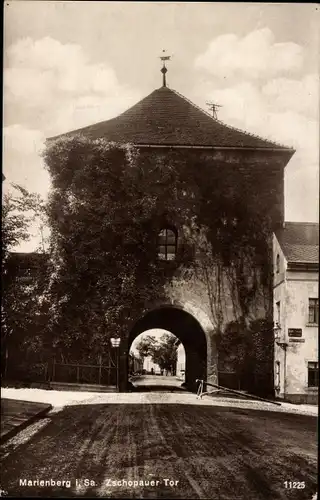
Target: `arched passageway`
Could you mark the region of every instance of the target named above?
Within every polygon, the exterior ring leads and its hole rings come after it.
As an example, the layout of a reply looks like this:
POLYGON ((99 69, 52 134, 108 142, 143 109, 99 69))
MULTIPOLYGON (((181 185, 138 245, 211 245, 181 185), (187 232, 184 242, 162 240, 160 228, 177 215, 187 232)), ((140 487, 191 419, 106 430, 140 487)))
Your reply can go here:
MULTIPOLYGON (((175 307, 170 307, 166 306, 150 311, 136 322, 129 334, 127 349, 127 353, 129 353, 131 345, 135 338, 142 333, 148 330, 155 329, 161 329, 169 331, 181 341, 185 349, 186 356, 185 379, 186 387, 191 390, 196 390, 196 379, 207 379, 207 343, 206 336, 199 322, 189 313, 175 307)), ((127 378, 128 371, 125 369, 127 378)))
POLYGON ((182 342, 168 330, 156 329, 145 331, 137 336, 133 341, 129 353, 130 357, 129 364, 129 380, 134 391, 147 392, 180 392, 185 390, 185 349, 182 342), (140 357, 140 348, 144 354, 143 358, 140 357), (148 353, 148 346, 150 346, 150 350, 148 353))

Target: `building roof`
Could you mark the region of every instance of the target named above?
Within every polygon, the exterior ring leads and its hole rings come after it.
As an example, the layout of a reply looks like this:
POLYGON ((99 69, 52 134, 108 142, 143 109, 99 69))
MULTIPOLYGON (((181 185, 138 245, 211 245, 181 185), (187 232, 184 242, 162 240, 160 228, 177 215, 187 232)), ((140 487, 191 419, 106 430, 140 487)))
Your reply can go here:
POLYGON ((319 260, 319 223, 295 222, 285 222, 284 227, 280 229, 275 233, 283 252, 286 258, 289 263, 313 263, 318 264, 319 260))
MULTIPOLYGON (((234 128, 214 118, 209 114, 175 91, 167 87, 162 87, 157 89, 133 106, 115 118, 82 128, 62 135, 67 136, 81 133, 93 138, 105 138, 109 141, 139 145, 193 146, 203 147, 248 148, 256 148, 284 150, 293 154, 294 150, 273 142, 234 128)), ((54 139, 61 136, 57 136, 50 139, 54 139)))

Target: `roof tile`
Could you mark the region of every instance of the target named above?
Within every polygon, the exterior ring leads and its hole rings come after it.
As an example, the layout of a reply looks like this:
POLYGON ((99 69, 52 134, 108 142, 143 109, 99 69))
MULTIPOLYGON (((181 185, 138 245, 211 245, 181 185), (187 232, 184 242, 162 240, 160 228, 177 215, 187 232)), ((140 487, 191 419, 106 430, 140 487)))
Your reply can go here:
POLYGON ((276 232, 276 236, 288 262, 313 263, 319 263, 319 223, 295 222, 285 222, 285 226, 276 232))
POLYGON ((81 133, 93 138, 105 138, 110 141, 143 145, 158 145, 228 147, 245 148, 260 148, 292 150, 276 143, 245 132, 229 126, 214 118, 177 92, 167 87, 161 87, 115 118, 73 131, 62 135, 73 135, 77 133, 81 133))

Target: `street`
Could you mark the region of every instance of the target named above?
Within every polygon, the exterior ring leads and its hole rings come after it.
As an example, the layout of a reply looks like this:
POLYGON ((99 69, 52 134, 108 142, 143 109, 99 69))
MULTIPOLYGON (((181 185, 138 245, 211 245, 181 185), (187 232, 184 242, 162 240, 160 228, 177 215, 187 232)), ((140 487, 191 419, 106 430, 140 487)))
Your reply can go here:
POLYGON ((179 392, 184 391, 184 388, 182 387, 183 379, 178 379, 177 377, 168 375, 169 376, 159 375, 141 375, 143 376, 133 377, 132 382, 135 387, 138 391, 149 391, 174 392, 178 391, 179 392))
POLYGON ((169 394, 164 392, 161 397, 148 404, 91 403, 68 406, 48 418, 48 424, 40 430, 26 443, 12 449, 10 453, 2 456, 1 490, 11 497, 36 496, 78 496, 132 498, 204 498, 230 500, 289 499, 311 499, 316 490, 317 439, 316 432, 317 419, 311 416, 208 405, 189 395, 194 404, 178 404, 184 393, 169 394), (170 396, 176 398, 176 403, 165 404, 170 396), (300 484, 301 488, 291 487, 300 484))

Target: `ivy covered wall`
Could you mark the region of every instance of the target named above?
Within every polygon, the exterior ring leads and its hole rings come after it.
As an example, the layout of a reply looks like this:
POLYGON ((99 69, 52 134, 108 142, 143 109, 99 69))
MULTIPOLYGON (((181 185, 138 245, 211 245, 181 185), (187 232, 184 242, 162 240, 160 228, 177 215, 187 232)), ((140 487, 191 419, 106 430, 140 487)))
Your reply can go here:
POLYGON ((192 311, 212 340, 212 349, 208 349, 208 367, 219 343, 221 351, 220 362, 226 365, 236 358, 241 366, 247 362, 250 351, 256 368, 258 358, 269 381, 272 369, 269 320, 272 316, 271 283, 271 235, 276 226, 283 222, 283 169, 288 160, 285 152, 273 151, 229 149, 145 148, 109 143, 102 139, 95 140, 79 136, 59 138, 48 143, 43 157, 52 181, 52 188, 47 207, 51 234, 48 279, 44 296, 48 307, 45 337, 50 339, 52 352, 69 360, 88 361, 109 350, 110 337, 116 333, 122 337, 123 360, 128 355, 126 342, 132 327, 155 303, 164 305, 178 303, 192 311), (174 261, 163 261, 158 258, 158 234, 163 227, 174 227, 177 232, 177 251, 174 261), (252 347, 258 330, 263 341, 264 349, 252 347), (238 326, 230 330, 230 323, 238 326), (257 320, 263 323, 257 328, 257 320))

